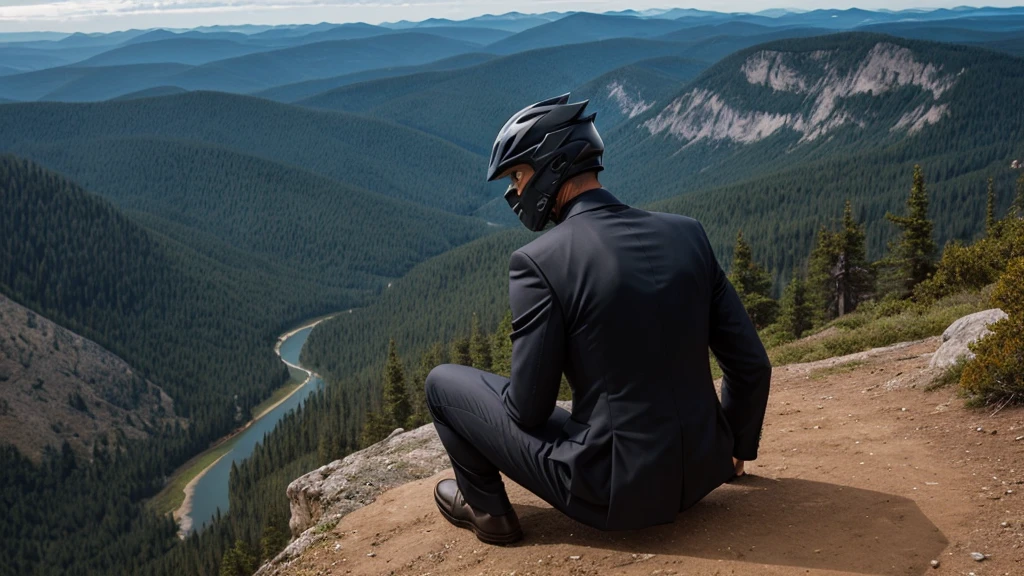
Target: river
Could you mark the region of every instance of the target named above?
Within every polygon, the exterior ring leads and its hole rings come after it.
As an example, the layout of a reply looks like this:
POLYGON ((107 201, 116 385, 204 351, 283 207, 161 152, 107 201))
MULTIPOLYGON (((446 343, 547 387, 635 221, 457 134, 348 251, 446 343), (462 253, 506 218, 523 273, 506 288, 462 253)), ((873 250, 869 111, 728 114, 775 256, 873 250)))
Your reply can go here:
MULTIPOLYGON (((228 488, 231 465, 248 457, 267 432, 271 431, 285 414, 298 406, 312 393, 322 387, 323 381, 312 373, 307 382, 271 410, 254 421, 234 438, 232 449, 203 472, 192 485, 191 508, 181 523, 182 530, 187 533, 190 528, 203 526, 214 518, 218 509, 223 514, 227 512, 229 504, 228 488)), ((277 351, 285 362, 301 369, 299 362, 300 352, 315 323, 283 336, 277 351)), ((188 509, 189 499, 187 495, 184 509, 188 509)))

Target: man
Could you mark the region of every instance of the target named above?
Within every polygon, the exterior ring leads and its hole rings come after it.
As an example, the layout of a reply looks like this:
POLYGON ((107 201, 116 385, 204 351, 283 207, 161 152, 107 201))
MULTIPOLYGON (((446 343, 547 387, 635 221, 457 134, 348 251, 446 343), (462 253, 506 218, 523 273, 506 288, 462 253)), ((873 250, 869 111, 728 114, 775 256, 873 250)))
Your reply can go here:
POLYGON ((721 484, 743 473, 743 462, 755 459, 768 395, 771 368, 766 353, 736 293, 717 262, 701 224, 687 217, 642 211, 622 204, 598 182, 604 145, 593 124, 594 115, 582 117, 586 102, 568 104, 568 94, 526 107, 507 121, 495 141, 486 179, 511 178, 505 198, 526 227, 539 232, 551 218, 556 226, 513 254, 510 263, 510 300, 513 316, 511 379, 463 366, 440 365, 430 373, 425 384, 428 404, 438 433, 450 457, 457 478, 437 483, 434 497, 441 513, 453 524, 470 529, 485 543, 511 543, 523 537, 518 519, 506 495, 499 471, 569 516, 598 529, 621 530, 666 523, 721 484), (555 406, 563 372, 572 388, 572 414, 555 406), (709 347, 723 369, 722 402, 715 393, 709 363, 709 347))

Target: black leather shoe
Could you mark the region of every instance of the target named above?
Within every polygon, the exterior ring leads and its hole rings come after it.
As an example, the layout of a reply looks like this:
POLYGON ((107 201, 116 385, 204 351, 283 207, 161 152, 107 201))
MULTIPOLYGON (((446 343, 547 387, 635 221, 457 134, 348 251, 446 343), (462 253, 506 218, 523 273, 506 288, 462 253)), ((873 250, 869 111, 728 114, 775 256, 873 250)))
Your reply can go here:
POLYGON ((435 501, 442 515, 451 523, 456 526, 473 530, 479 540, 489 544, 508 544, 516 542, 522 539, 523 535, 518 518, 514 510, 500 516, 494 516, 487 513, 475 510, 470 504, 466 502, 454 479, 446 479, 438 482, 434 491, 435 501))

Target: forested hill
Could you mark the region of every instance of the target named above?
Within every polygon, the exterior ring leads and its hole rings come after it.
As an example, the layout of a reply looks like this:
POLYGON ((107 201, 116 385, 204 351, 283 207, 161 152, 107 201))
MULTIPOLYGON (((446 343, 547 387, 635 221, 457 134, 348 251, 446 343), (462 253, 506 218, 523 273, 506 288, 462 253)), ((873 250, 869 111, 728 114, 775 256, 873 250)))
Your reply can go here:
POLYGON ((112 137, 142 136, 193 141, 224 146, 244 153, 295 166, 370 191, 458 213, 468 213, 486 198, 479 171, 466 168, 480 165, 480 157, 439 138, 404 126, 349 114, 313 110, 252 97, 210 92, 198 92, 156 98, 83 104, 33 103, 0 106, 0 151, 19 153, 31 145, 57 143, 70 153, 91 146, 87 141, 112 137))
POLYGON ((148 137, 119 137, 21 146, 20 153, 72 177, 88 189, 107 197, 133 217, 206 255, 225 261, 240 251, 288 266, 304 276, 327 285, 364 290, 384 285, 385 280, 403 275, 412 265, 487 233, 485 222, 373 193, 292 166, 214 145, 148 137))
MULTIPOLYGON (((966 164, 941 175, 942 180, 1006 157, 1019 149, 1024 128, 1024 109, 1015 104, 1024 88, 1024 61, 978 48, 908 40, 863 32, 778 41, 743 50, 720 61, 674 95, 607 135, 609 165, 622 167, 605 175, 609 183, 628 201, 639 203, 761 176, 804 162, 836 159, 871 150, 886 150, 890 162, 915 161, 928 165, 930 158, 957 153, 966 164)), ((860 169, 846 178, 873 180, 873 175, 860 169)))

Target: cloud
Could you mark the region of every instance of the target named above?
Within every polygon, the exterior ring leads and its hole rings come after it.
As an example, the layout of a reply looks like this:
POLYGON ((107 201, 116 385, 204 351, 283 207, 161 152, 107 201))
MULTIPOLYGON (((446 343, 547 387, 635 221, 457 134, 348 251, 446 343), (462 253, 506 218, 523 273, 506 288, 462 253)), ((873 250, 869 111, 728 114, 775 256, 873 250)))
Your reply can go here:
POLYGON ((419 0, 411 2, 406 0, 376 1, 341 0, 337 1, 311 0, 232 0, 220 1, 170 0, 149 1, 143 0, 38 0, 34 1, 19 1, 14 4, 4 2, 0 7, 0 21, 76 21, 135 15, 172 14, 217 14, 333 8, 349 8, 361 11, 377 9, 389 9, 411 7, 441 7, 459 5, 455 0, 419 0))

